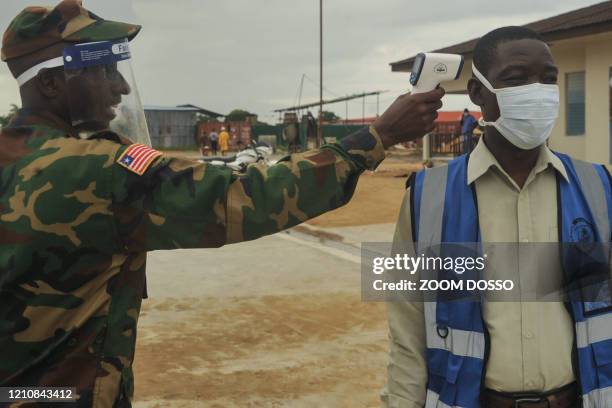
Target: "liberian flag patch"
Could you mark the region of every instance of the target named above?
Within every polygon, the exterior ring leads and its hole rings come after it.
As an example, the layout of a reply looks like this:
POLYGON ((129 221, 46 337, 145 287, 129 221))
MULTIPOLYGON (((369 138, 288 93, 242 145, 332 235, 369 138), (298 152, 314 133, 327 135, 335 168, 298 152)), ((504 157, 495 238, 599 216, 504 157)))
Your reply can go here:
POLYGON ((139 175, 143 174, 153 162, 156 158, 162 155, 162 153, 142 144, 133 144, 126 149, 117 161, 121 165, 131 171, 139 175))

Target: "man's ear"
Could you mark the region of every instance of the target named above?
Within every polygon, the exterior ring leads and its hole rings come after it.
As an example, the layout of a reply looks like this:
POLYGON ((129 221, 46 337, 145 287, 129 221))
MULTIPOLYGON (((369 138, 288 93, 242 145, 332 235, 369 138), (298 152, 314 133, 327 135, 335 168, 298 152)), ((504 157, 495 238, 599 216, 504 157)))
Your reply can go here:
POLYGON ((63 75, 63 71, 60 71, 52 69, 42 69, 38 74, 34 80, 36 81, 36 85, 40 93, 46 97, 53 99, 58 97, 63 91, 64 81, 60 80, 60 75, 63 75))
POLYGON ((469 96, 472 103, 481 107, 484 105, 484 99, 482 94, 484 87, 478 80, 474 78, 469 78, 467 86, 469 96))

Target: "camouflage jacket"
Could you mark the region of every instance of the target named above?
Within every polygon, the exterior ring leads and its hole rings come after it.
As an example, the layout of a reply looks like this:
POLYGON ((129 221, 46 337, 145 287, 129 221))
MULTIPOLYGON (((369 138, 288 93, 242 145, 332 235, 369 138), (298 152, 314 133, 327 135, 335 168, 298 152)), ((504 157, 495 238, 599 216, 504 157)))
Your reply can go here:
POLYGON ((146 251, 162 249, 212 247, 253 239, 285 229, 344 204, 351 198, 360 172, 377 165, 384 157, 384 149, 373 128, 360 131, 335 144, 301 154, 294 154, 269 167, 251 165, 245 174, 233 174, 230 170, 163 154, 140 176, 117 163, 128 145, 115 134, 107 133, 86 140, 76 137, 73 130, 54 117, 22 111, 0 135, 0 386, 37 386, 76 387, 80 406, 108 407, 129 406, 133 390, 132 368, 137 324, 145 282, 146 251))

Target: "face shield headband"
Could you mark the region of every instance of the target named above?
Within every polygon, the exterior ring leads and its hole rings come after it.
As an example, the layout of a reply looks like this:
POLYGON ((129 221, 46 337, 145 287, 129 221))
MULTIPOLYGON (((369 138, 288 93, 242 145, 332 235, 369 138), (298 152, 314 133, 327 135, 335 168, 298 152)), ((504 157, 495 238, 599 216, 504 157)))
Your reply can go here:
POLYGON ((17 77, 16 80, 20 88, 21 87, 39 74, 40 70, 60 67, 64 65, 63 57, 57 57, 40 63, 30 68, 17 77))
POLYGON ((76 69, 88 66, 97 65, 119 61, 131 58, 128 40, 123 40, 115 43, 105 41, 92 43, 80 44, 68 47, 64 51, 62 56, 47 60, 35 65, 24 72, 16 78, 17 82, 20 87, 38 75, 38 73, 44 69, 54 68, 63 66, 69 69, 76 69), (88 57, 88 53, 87 49, 82 50, 84 55, 80 58, 72 54, 78 53, 77 50, 82 47, 92 47, 98 48, 98 54, 88 57), (107 51, 109 50, 104 51, 110 44, 112 55, 107 51))

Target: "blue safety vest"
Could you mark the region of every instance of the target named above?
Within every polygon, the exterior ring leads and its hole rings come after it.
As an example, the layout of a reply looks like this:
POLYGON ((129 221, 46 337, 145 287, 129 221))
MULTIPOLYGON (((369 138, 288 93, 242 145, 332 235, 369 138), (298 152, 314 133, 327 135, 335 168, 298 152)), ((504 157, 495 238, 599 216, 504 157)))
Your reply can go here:
MULTIPOLYGON (((439 299, 434 302, 425 302, 424 308, 427 344, 426 357, 428 373, 426 408, 441 407, 455 407, 480 408, 480 394, 484 384, 486 360, 490 349, 480 301, 450 301, 439 299)), ((442 243, 481 243, 475 187, 467 183, 467 164, 470 156, 464 155, 443 166, 419 172, 411 180, 411 214, 413 239, 420 248, 442 243)), ((566 279, 579 268, 579 260, 571 245, 585 239, 597 242, 611 242, 610 223, 612 216, 612 193, 610 177, 605 167, 577 160, 562 154, 554 153, 561 159, 570 181, 557 175, 557 191, 559 240, 562 244, 561 261, 566 279), (591 226, 591 233, 580 229, 581 226, 591 226)), ((567 304, 575 325, 575 352, 577 360, 576 372, 585 408, 612 408, 612 312, 609 301, 603 305, 572 298, 567 304)))

